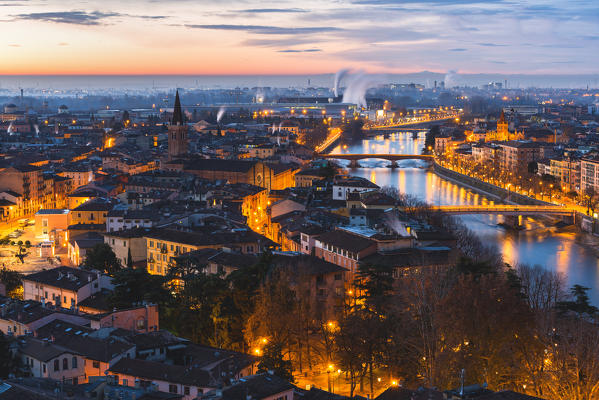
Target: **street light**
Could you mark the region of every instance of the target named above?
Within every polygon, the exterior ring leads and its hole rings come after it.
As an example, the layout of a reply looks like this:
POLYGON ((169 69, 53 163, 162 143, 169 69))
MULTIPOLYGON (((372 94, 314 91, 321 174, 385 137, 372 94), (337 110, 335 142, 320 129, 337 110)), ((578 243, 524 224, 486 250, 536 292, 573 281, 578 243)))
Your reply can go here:
POLYGON ((327 370, 327 371, 328 391, 332 393, 332 386, 331 379, 330 375, 334 368, 335 367, 331 364, 329 364, 327 370))

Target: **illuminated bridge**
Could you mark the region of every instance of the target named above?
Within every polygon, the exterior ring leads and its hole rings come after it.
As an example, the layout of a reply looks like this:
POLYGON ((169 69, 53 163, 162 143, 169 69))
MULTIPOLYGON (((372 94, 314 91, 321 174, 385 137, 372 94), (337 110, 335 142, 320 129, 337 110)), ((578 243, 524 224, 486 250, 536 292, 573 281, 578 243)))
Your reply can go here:
POLYGON ((440 211, 447 214, 461 215, 468 214, 494 214, 510 216, 543 215, 574 216, 576 211, 567 207, 557 206, 529 205, 480 205, 478 206, 433 206, 430 208, 434 211, 440 211))
POLYGON ((363 131, 379 131, 396 130, 399 128, 413 128, 426 129, 427 125, 432 123, 436 123, 450 119, 458 118, 461 113, 452 113, 452 114, 431 118, 422 117, 418 118, 406 118, 401 120, 394 123, 378 125, 374 123, 368 125, 363 127, 363 131))
POLYGON ((433 160, 434 156, 433 155, 417 154, 323 154, 318 157, 328 159, 337 159, 348 160, 351 162, 349 167, 355 168, 359 167, 358 161, 364 159, 381 159, 391 161, 391 167, 396 169, 397 165, 397 161, 411 159, 429 160, 433 160))

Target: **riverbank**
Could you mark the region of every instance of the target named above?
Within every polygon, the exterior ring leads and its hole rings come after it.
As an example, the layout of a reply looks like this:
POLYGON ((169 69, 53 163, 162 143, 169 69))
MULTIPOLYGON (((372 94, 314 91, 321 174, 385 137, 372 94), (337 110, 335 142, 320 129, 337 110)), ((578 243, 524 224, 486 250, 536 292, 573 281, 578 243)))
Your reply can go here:
POLYGON ((433 171, 438 175, 446 179, 467 187, 484 195, 508 204, 523 205, 543 205, 545 206, 553 204, 516 193, 473 177, 451 170, 442 166, 435 161, 433 163, 433 171))
MULTIPOLYGON (((529 197, 500 187, 481 180, 446 168, 434 161, 433 164, 433 172, 443 178, 466 187, 481 194, 507 204, 528 205, 554 205, 551 203, 529 197)), ((591 217, 580 212, 576 211, 574 223, 581 231, 596 236, 599 229, 599 223, 591 217)))

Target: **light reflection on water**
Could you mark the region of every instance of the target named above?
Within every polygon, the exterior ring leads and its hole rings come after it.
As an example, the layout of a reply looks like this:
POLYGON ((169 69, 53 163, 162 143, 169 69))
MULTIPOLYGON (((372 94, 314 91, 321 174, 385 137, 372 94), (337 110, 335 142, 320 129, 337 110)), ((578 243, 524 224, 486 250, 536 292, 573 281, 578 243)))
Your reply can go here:
MULTIPOLYGON (((497 224, 503 220, 501 216, 477 215, 467 215, 459 218, 487 244, 494 244, 502 253, 505 261, 513 265, 518 263, 537 264, 566 275, 569 286, 578 283, 592 288, 590 295, 595 304, 599 303, 599 260, 591 248, 580 244, 581 239, 589 239, 586 236, 568 232, 557 233, 549 230, 541 223, 533 218, 528 218, 523 222, 526 230, 521 232, 507 231, 497 224)), ((405 193, 411 194, 431 204, 444 205, 474 205, 495 204, 494 200, 473 192, 467 188, 441 178, 426 168, 426 162, 418 160, 406 160, 398 162, 401 168, 395 169, 388 168, 389 161, 377 159, 359 161, 364 168, 350 169, 349 174, 367 178, 381 186, 393 186, 405 193)), ((413 139, 410 132, 393 133, 387 138, 379 136, 350 144, 344 149, 338 145, 331 153, 337 154, 344 153, 353 154, 362 153, 385 154, 420 154, 424 141, 424 134, 420 134, 417 139, 413 139)), ((346 168, 350 162, 340 161, 346 168)))

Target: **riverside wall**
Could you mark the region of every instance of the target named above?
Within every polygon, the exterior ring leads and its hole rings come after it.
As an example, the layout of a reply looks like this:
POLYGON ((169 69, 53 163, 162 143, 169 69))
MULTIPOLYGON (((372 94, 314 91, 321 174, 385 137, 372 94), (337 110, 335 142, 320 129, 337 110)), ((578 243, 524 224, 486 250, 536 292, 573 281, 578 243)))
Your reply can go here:
POLYGON ((476 191, 503 202, 522 205, 552 205, 550 203, 523 195, 514 192, 483 181, 479 179, 448 169, 435 162, 433 164, 433 171, 444 178, 448 179, 469 187, 476 191))
MULTIPOLYGON (((435 162, 433 164, 433 171, 438 175, 444 178, 470 188, 475 191, 502 202, 523 205, 553 205, 551 203, 522 195, 483 181, 479 179, 448 169, 435 162)), ((599 229, 599 223, 589 216, 577 211, 574 220, 575 225, 583 231, 596 234, 599 229)))

